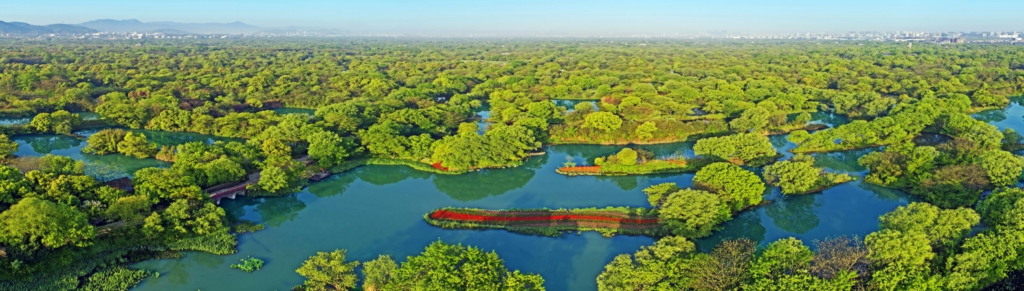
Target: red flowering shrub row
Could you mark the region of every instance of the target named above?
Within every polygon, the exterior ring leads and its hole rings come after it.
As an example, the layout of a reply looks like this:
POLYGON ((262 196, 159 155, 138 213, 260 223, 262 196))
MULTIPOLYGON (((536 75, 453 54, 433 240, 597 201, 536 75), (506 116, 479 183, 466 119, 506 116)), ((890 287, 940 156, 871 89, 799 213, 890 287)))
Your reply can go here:
POLYGON ((538 213, 524 213, 527 215, 516 215, 520 213, 514 212, 490 215, 486 215, 463 213, 442 209, 437 210, 430 214, 430 219, 447 220, 470 221, 503 222, 536 221, 603 221, 624 223, 645 224, 655 224, 659 221, 655 218, 640 219, 634 218, 625 218, 618 215, 588 215, 566 214, 551 214, 552 212, 546 214, 538 213))
POLYGON ((595 209, 551 210, 544 209, 534 210, 492 210, 470 209, 449 209, 436 210, 426 215, 425 219, 428 223, 439 227, 451 229, 505 229, 509 231, 521 233, 551 236, 559 236, 566 232, 575 231, 597 231, 607 236, 618 234, 658 236, 661 231, 656 212, 646 209, 617 208, 595 209))
POLYGON ((600 166, 576 166, 572 167, 562 167, 557 170, 559 171, 565 172, 586 173, 600 173, 600 166))

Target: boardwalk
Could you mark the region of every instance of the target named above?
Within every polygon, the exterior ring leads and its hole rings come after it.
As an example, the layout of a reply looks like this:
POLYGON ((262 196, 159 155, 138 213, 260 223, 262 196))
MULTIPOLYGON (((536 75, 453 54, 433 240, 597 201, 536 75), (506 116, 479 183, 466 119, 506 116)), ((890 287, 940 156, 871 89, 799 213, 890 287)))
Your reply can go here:
POLYGON ((233 199, 238 195, 244 195, 246 190, 247 186, 258 183, 260 178, 260 172, 254 172, 248 176, 245 182, 233 185, 226 185, 216 186, 205 190, 210 194, 210 198, 215 201, 219 205, 220 199, 225 198, 233 199))

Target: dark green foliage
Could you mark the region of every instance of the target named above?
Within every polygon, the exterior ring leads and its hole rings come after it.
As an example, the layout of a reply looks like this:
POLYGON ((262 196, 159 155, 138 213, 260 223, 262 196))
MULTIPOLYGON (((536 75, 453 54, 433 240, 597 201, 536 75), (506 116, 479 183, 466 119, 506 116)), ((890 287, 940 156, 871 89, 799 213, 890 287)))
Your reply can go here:
POLYGON ((659 223, 663 224, 663 227, 673 234, 685 237, 696 238, 709 236, 713 230, 717 229, 718 225, 723 222, 731 219, 730 207, 717 195, 705 191, 688 189, 684 189, 669 195, 659 210, 659 223))
POLYGON ((827 173, 824 169, 814 167, 814 158, 809 156, 799 155, 790 160, 779 162, 775 164, 765 167, 763 175, 767 183, 779 186, 784 194, 805 194, 826 189, 840 183, 851 181, 855 179, 846 174, 827 173))
POLYGON ((729 163, 714 163, 704 167, 698 171, 693 179, 694 184, 696 188, 705 190, 717 194, 722 202, 727 206, 730 211, 739 211, 751 206, 758 205, 762 200, 762 196, 765 190, 765 185, 756 174, 740 167, 729 163))
POLYGON ((232 226, 233 232, 241 234, 242 233, 251 233, 259 231, 264 229, 267 227, 263 224, 259 224, 251 221, 246 220, 242 220, 232 226))
POLYGON ((232 264, 230 267, 234 269, 239 269, 246 272, 250 273, 261 269, 264 264, 263 260, 256 258, 250 256, 244 259, 240 259, 241 263, 237 264, 232 264))
POLYGON ((466 247, 459 245, 451 245, 438 241, 427 246, 424 252, 419 255, 409 257, 398 267, 385 276, 378 276, 375 280, 388 282, 382 286, 377 286, 376 290, 384 291, 417 290, 545 290, 543 286, 544 279, 537 275, 520 273, 518 270, 510 271, 505 268, 504 263, 495 252, 486 252, 474 247, 466 247))
POLYGON ((744 164, 761 165, 766 164, 778 154, 766 136, 758 134, 750 133, 743 133, 729 136, 708 138, 698 140, 694 147, 695 153, 699 155, 707 155, 714 156, 733 163, 740 164, 744 164))
POLYGON ((536 139, 534 131, 518 125, 498 126, 488 131, 482 136, 476 134, 453 136, 448 136, 433 145, 434 152, 430 159, 441 164, 445 168, 452 170, 461 170, 508 166, 517 164, 530 153, 538 149, 541 144, 536 139))
POLYGON ((73 114, 63 110, 59 110, 52 113, 40 113, 33 118, 30 125, 39 132, 45 133, 70 134, 73 128, 81 124, 82 120, 78 114, 73 114))
POLYGON ((16 153, 19 147, 19 144, 10 140, 6 134, 0 134, 0 160, 6 159, 16 153))
POLYGON ((123 267, 117 266, 94 273, 87 278, 80 290, 87 291, 126 291, 136 286, 144 279, 150 275, 150 272, 143 270, 136 270, 128 269, 123 267))

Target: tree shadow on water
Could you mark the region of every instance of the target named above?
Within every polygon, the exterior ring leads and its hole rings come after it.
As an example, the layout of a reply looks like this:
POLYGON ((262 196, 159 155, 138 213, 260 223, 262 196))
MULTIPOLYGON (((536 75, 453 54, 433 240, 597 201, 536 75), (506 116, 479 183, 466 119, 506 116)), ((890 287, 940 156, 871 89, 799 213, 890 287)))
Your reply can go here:
POLYGON ((547 163, 548 158, 546 155, 529 159, 523 166, 500 169, 489 169, 458 175, 444 175, 436 174, 433 178, 433 182, 436 188, 450 197, 461 202, 466 202, 478 200, 488 197, 501 195, 523 187, 534 178, 537 170, 547 163))

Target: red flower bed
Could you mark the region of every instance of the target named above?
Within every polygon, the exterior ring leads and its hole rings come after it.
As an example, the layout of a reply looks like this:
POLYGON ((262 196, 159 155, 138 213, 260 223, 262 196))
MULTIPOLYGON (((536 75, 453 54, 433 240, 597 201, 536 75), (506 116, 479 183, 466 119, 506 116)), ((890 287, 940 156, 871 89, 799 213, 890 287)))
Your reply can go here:
POLYGON ((567 172, 582 172, 599 173, 600 171, 600 166, 576 166, 574 167, 563 167, 559 169, 560 171, 567 172))
POLYGON ((442 162, 437 162, 433 164, 432 163, 432 167, 435 167, 433 168, 438 169, 443 171, 447 171, 450 170, 446 167, 442 166, 442 162))
MULTIPOLYGON (((493 222, 512 222, 535 221, 601 221, 638 224, 653 224, 659 221, 656 219, 639 219, 618 217, 594 215, 556 214, 541 214, 531 213, 526 216, 510 216, 501 214, 489 215, 484 215, 461 213, 442 209, 435 211, 428 216, 432 219, 439 220, 470 221, 493 222)), ((517 213, 511 212, 507 214, 514 215, 523 213, 517 213)))

